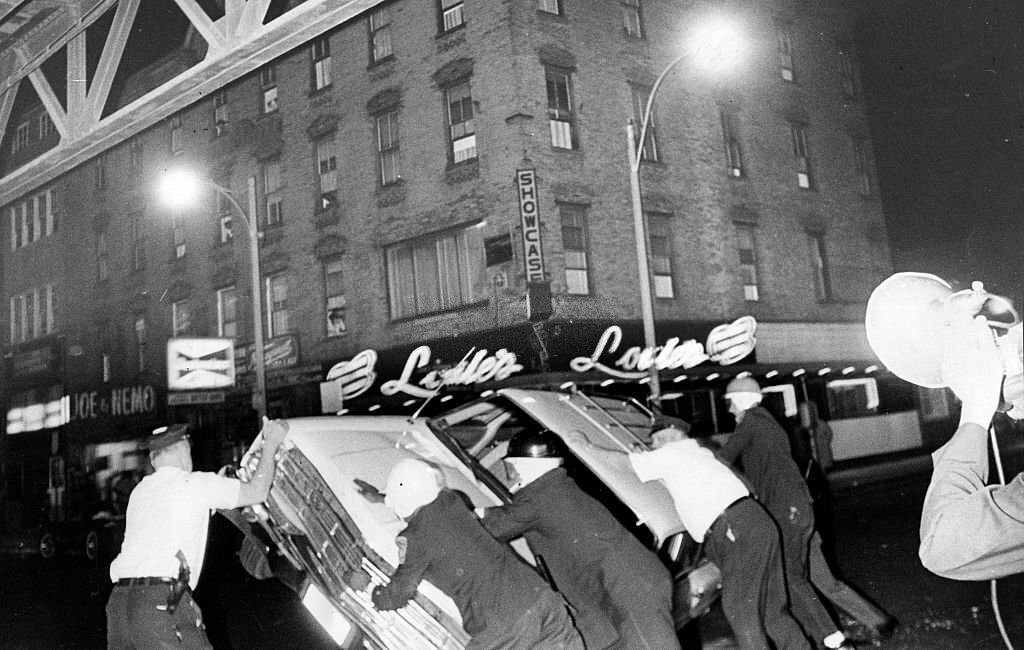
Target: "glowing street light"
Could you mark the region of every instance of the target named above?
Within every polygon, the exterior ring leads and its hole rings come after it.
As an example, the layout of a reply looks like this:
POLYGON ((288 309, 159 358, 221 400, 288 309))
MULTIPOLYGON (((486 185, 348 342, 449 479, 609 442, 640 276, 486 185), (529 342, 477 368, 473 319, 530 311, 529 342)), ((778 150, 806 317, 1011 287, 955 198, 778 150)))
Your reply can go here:
POLYGON ((182 208, 193 204, 205 188, 212 189, 225 197, 244 222, 247 230, 252 296, 255 380, 252 403, 259 422, 266 413, 266 391, 265 346, 262 313, 262 292, 257 224, 254 220, 256 213, 255 177, 248 178, 248 214, 238 202, 230 190, 204 178, 189 169, 178 168, 164 171, 157 189, 162 202, 171 207, 182 208))
MULTIPOLYGON (((640 164, 655 96, 668 73, 682 61, 688 59, 707 72, 720 71, 733 66, 740 57, 742 41, 734 23, 721 19, 701 23, 687 43, 683 52, 663 69, 650 90, 637 133, 637 126, 632 118, 627 121, 627 133, 629 149, 630 183, 635 240, 640 286, 641 310, 645 346, 652 351, 657 348, 653 308, 653 296, 649 252, 650 248, 649 233, 643 209, 639 177, 640 164)), ((657 355, 652 353, 652 361, 649 370, 649 388, 651 401, 657 404, 662 399, 658 370, 653 360, 657 355)))

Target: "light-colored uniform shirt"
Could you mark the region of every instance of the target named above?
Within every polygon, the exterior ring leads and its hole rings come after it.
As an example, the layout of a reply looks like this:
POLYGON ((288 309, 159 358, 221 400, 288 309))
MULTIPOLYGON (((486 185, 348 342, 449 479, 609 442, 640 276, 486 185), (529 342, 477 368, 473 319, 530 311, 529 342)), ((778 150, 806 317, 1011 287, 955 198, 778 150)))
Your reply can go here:
POLYGON ((126 514, 126 529, 121 551, 110 565, 110 578, 115 582, 121 578, 144 577, 177 577, 180 565, 175 553, 180 549, 187 559, 190 571, 189 586, 194 589, 197 585, 205 553, 211 510, 218 508, 233 508, 237 504, 241 484, 238 480, 220 476, 211 472, 187 472, 177 467, 163 466, 141 481, 131 493, 126 514))
POLYGON ((700 446, 695 440, 686 439, 668 443, 656 450, 629 454, 630 465, 641 481, 661 480, 672 497, 676 510, 691 536, 699 543, 703 540, 708 529, 723 511, 736 500, 749 495, 749 491, 742 481, 721 461, 717 459, 711 451, 700 446))
POLYGON ((934 470, 922 510, 919 555, 924 566, 937 575, 958 580, 988 580, 1024 572, 1024 473, 1020 473, 1005 486, 987 485, 989 475, 987 430, 974 422, 961 425, 950 441, 933 454, 934 470))

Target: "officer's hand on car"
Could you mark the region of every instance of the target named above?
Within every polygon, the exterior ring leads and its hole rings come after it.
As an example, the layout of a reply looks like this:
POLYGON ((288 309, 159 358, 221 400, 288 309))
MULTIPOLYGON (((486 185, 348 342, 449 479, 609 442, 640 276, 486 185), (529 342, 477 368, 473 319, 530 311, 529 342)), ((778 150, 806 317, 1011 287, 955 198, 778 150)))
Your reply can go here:
POLYGON ((263 418, 263 425, 261 432, 263 439, 265 445, 272 449, 276 450, 284 440, 287 435, 288 429, 288 425, 286 421, 278 420, 271 420, 265 416, 263 418))

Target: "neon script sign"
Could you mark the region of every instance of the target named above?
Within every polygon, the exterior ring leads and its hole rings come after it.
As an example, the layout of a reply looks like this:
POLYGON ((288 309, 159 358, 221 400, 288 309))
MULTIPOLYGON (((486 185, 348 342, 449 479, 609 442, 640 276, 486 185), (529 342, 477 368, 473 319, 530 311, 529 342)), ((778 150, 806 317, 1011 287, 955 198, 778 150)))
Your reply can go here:
POLYGON ((652 367, 660 371, 681 368, 691 368, 709 360, 725 365, 737 362, 752 352, 756 343, 756 320, 750 316, 744 316, 732 323, 716 326, 708 335, 706 346, 691 338, 681 343, 678 337, 669 338, 664 346, 650 347, 632 346, 626 349, 609 365, 600 361, 604 356, 617 354, 622 342, 623 334, 620 326, 612 325, 603 332, 590 357, 576 357, 570 361, 570 368, 581 373, 596 369, 611 376, 623 379, 642 379, 652 367))

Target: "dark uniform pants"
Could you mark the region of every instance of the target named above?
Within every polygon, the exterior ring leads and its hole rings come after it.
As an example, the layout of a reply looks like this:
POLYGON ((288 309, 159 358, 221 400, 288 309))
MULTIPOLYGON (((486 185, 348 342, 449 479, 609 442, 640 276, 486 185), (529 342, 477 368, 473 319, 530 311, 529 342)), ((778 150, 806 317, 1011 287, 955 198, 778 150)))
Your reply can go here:
POLYGON ((774 521, 759 503, 746 496, 729 506, 715 521, 707 532, 704 543, 709 556, 719 567, 722 573, 722 598, 723 612, 732 628, 740 650, 763 650, 771 646, 782 650, 811 648, 809 642, 789 610, 778 531, 774 521), (768 638, 772 640, 774 646, 769 645, 768 638))
POLYGON ((107 624, 107 645, 109 649, 134 649, 143 650, 173 648, 178 649, 213 649, 206 635, 201 612, 188 589, 182 596, 173 614, 167 612, 166 607, 171 584, 140 584, 136 585, 115 585, 106 606, 107 624))
POLYGON ((543 648, 547 650, 584 650, 583 640, 576 629, 562 600, 553 592, 547 592, 517 620, 499 629, 488 629, 471 639, 465 650, 530 650, 543 648))

